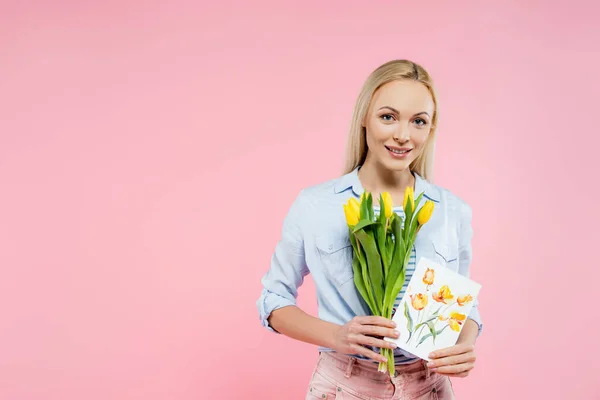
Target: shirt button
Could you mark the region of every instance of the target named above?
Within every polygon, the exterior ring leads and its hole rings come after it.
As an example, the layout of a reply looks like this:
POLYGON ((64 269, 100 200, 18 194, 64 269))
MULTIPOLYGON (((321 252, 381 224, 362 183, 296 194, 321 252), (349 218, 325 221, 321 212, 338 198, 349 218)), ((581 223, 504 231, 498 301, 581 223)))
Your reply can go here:
POLYGON ((342 390, 339 386, 337 389, 338 392, 341 392, 342 390))
POLYGON ((332 250, 333 248, 333 246, 331 245, 329 245, 329 250, 332 250))
POLYGON ((326 398, 326 395, 324 394, 322 394, 322 398, 326 398))

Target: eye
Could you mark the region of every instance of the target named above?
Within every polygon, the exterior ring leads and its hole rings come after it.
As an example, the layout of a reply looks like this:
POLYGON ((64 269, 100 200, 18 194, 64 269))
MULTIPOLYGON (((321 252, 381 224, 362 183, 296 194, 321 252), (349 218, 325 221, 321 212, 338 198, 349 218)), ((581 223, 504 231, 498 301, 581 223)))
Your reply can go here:
POLYGON ((419 126, 425 126, 427 123, 427 121, 421 118, 416 118, 414 122, 419 126))
POLYGON ((379 117, 385 121, 393 121, 394 117, 392 114, 384 114, 379 117))

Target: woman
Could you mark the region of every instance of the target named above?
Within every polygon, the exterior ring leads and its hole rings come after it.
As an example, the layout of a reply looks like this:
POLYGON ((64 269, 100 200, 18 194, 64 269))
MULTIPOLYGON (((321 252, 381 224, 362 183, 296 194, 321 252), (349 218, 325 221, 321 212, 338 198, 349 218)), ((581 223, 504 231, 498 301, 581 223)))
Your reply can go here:
MULTIPOLYGON (((399 294, 396 305, 402 297, 418 258, 427 257, 468 277, 471 258, 471 209, 466 203, 447 190, 430 183, 438 112, 435 92, 430 76, 421 66, 406 60, 394 60, 379 66, 366 80, 356 103, 348 139, 344 176, 302 190, 292 205, 283 223, 282 236, 276 247, 269 269, 262 281, 264 287, 257 303, 262 324, 271 331, 319 346, 320 355, 309 385, 307 398, 380 399, 452 399, 454 396, 449 377, 466 377, 475 365, 474 344, 482 329, 476 301, 464 325, 456 345, 430 354, 430 364, 399 349, 395 350, 396 373, 394 377, 377 371, 378 361, 385 361, 375 349, 382 347, 394 348, 384 337, 399 337, 392 321, 381 317, 369 316, 368 308, 355 289, 351 264, 352 252, 342 205, 352 196, 358 199, 365 190, 373 193, 373 198, 378 199, 381 192, 390 192, 394 204, 401 205, 405 189, 409 186, 435 204, 434 214, 417 236, 407 271, 405 286, 399 294), (319 319, 308 315, 295 305, 297 290, 307 273, 312 274, 317 290, 319 319)), ((396 207, 395 212, 402 214, 402 208, 396 207)))

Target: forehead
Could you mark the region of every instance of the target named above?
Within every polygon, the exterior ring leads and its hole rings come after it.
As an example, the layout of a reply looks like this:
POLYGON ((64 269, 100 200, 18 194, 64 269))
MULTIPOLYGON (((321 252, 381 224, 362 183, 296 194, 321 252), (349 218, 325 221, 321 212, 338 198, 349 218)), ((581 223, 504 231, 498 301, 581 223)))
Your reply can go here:
POLYGON ((393 107, 401 112, 414 113, 425 111, 431 115, 434 110, 434 103, 431 94, 426 86, 419 82, 411 80, 401 80, 387 83, 379 88, 374 94, 370 106, 370 110, 373 111, 385 106, 393 107))

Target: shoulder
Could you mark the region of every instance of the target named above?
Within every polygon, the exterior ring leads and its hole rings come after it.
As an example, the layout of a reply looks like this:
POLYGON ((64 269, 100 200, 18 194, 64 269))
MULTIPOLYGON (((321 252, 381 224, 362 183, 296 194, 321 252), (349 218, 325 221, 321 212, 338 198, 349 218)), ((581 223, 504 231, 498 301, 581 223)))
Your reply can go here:
POLYGON ((332 199, 336 198, 336 190, 344 177, 345 176, 340 176, 316 183, 305 187, 300 190, 296 200, 298 202, 305 206, 309 207, 328 199, 332 199))
POLYGON ((472 213, 472 208, 466 200, 449 189, 429 182, 429 189, 439 201, 441 207, 445 209, 450 214, 457 216, 462 220, 466 219, 470 220, 472 213))
POLYGON ((305 216, 311 212, 317 205, 321 206, 335 202, 337 198, 336 193, 336 189, 337 188, 344 176, 333 178, 300 188, 292 202, 290 212, 300 217, 305 216))

